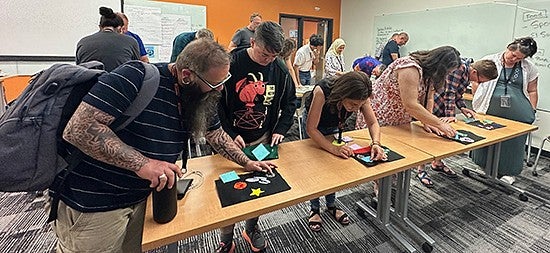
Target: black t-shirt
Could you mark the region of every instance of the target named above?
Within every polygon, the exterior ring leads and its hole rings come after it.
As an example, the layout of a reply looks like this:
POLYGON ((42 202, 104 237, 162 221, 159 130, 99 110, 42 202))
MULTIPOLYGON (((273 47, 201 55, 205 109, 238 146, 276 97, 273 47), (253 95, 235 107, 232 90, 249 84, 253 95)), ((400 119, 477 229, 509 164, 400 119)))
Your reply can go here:
POLYGON ((230 70, 232 77, 227 83, 225 88, 227 93, 228 118, 233 131, 240 135, 247 144, 258 139, 270 130, 270 113, 274 113, 273 100, 275 93, 275 84, 269 84, 269 73, 272 66, 273 62, 266 66, 263 66, 253 61, 248 54, 246 49, 234 53, 232 59, 230 70))
POLYGON ((382 63, 388 66, 394 61, 392 57, 391 56, 392 53, 397 53, 398 55, 398 57, 400 57, 399 50, 399 46, 398 46, 396 41, 392 40, 390 40, 386 45, 383 50, 382 53, 382 63))

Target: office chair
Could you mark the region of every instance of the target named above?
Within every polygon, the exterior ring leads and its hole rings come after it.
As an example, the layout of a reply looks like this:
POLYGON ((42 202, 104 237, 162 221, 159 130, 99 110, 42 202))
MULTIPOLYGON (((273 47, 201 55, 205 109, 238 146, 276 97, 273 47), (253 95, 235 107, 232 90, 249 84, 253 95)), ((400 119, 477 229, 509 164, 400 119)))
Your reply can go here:
POLYGON ((533 168, 532 175, 534 176, 538 176, 537 169, 538 162, 544 146, 545 142, 550 142, 550 135, 543 139, 543 140, 540 146, 534 163, 533 168))

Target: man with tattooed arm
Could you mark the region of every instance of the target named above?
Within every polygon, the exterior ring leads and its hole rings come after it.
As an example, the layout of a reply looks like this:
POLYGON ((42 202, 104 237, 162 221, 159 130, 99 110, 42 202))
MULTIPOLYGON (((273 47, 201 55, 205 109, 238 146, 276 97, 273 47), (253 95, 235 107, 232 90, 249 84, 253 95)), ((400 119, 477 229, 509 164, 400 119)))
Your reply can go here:
POLYGON ((47 205, 46 210, 57 211, 57 218, 52 225, 58 239, 57 252, 140 252, 146 200, 153 189, 159 191, 165 187, 172 188, 175 176, 182 176, 182 172, 175 163, 189 137, 199 142, 207 140, 219 154, 243 166, 245 171, 269 171, 276 166, 272 163, 251 161, 222 129, 217 113, 217 105, 224 82, 229 79, 230 58, 225 49, 213 40, 199 39, 189 44, 178 57, 175 63, 163 63, 155 64, 161 75, 159 87, 152 101, 136 119, 122 130, 115 133, 109 127, 134 100, 143 82, 145 67, 138 62, 129 62, 102 76, 85 97, 68 123, 63 133, 63 138, 86 154, 84 160, 60 183, 60 174, 50 189, 49 195, 57 194, 60 198, 59 204, 54 207, 47 205))

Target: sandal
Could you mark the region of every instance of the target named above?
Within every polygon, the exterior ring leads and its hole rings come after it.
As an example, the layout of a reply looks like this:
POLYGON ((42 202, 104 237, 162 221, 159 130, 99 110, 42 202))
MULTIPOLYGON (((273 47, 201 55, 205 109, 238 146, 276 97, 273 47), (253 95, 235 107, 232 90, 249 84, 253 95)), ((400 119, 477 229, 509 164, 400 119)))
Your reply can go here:
POLYGON ((433 188, 433 183, 431 179, 426 171, 422 171, 418 173, 417 173, 416 177, 422 184, 428 188, 433 188))
POLYGON ((322 222, 320 214, 318 209, 312 209, 310 212, 309 218, 308 221, 308 225, 311 230, 315 232, 319 232, 321 230, 322 226, 322 222), (312 219, 316 216, 318 217, 318 221, 312 219))
POLYGON ((431 164, 431 169, 434 171, 442 173, 446 176, 450 178, 457 178, 458 176, 453 170, 444 164, 435 165, 431 164))
POLYGON ((327 212, 338 222, 343 225, 348 225, 350 222, 348 215, 341 209, 337 207, 327 207, 327 212), (340 211, 341 211, 342 215, 341 213, 340 217, 337 217, 337 212, 340 211))

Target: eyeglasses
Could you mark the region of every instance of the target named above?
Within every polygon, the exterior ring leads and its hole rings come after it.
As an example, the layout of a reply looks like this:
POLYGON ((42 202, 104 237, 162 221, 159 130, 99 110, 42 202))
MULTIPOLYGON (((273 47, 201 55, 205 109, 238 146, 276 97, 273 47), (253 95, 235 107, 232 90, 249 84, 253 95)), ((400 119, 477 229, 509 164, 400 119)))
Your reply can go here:
POLYGON ((227 77, 223 80, 220 82, 216 84, 212 84, 206 80, 206 79, 202 77, 195 71, 191 70, 199 79, 205 83, 212 89, 216 89, 221 86, 231 78, 231 73, 228 73, 227 77))

